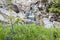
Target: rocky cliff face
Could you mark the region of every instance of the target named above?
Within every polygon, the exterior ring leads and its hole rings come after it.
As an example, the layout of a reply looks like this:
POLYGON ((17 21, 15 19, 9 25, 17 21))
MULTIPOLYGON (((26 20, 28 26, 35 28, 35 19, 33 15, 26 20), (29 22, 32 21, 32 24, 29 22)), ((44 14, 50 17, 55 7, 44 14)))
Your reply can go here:
MULTIPOLYGON (((51 13, 51 12, 48 11, 48 8, 51 6, 51 4, 53 2, 53 0, 11 0, 11 2, 12 4, 7 3, 6 0, 0 0, 0 3, 2 7, 2 9, 0 8, 0 12, 2 12, 0 13, 1 15, 4 14, 6 15, 9 14, 9 16, 11 16, 8 10, 12 9, 14 11, 13 13, 12 16, 16 17, 18 16, 24 20, 24 22, 27 22, 28 21, 29 22, 30 19, 30 22, 32 22, 31 20, 39 22, 41 24, 43 23, 43 25, 48 27, 49 26, 52 27, 53 26, 53 21, 55 21, 55 19, 52 18, 52 17, 54 14, 51 13), (2 10, 6 10, 8 13, 4 13, 5 11, 4 12, 2 10), (28 20, 24 20, 24 19, 28 19, 28 20), (52 20, 50 21, 50 19, 52 20), (49 20, 47 21, 47 20, 49 20), (1 13, 2 13, 2 14, 1 13), (52 22, 51 22, 52 21, 52 22)), ((4 15, 3 16, 4 16, 4 15)), ((55 23, 56 24, 56 23, 55 23)))

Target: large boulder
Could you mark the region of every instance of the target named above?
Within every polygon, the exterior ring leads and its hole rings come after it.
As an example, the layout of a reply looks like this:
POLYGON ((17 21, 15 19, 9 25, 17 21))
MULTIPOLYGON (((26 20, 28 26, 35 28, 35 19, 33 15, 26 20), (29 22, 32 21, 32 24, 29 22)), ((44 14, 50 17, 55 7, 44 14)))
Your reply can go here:
POLYGON ((4 18, 0 13, 0 20, 4 20, 4 18))
POLYGON ((39 0, 12 0, 12 3, 16 5, 22 4, 21 5, 29 6, 30 4, 35 2, 39 0))
POLYGON ((55 28, 60 28, 60 22, 54 21, 53 22, 55 28))
POLYGON ((26 11, 26 13, 29 9, 30 11, 30 6, 31 4, 36 2, 37 1, 39 0, 12 0, 12 2, 13 4, 18 6, 19 9, 22 9, 26 11))
POLYGON ((0 8, 0 16, 1 16, 0 20, 5 22, 9 22, 10 17, 16 17, 18 15, 14 12, 14 10, 12 14, 9 13, 9 11, 2 8, 0 8))
POLYGON ((48 18, 43 18, 43 21, 45 28, 53 28, 53 22, 50 22, 48 18))
POLYGON ((7 21, 11 22, 8 20, 12 17, 15 23, 15 21, 16 21, 18 17, 22 19, 22 21, 25 17, 24 11, 22 10, 20 10, 18 14, 12 10, 12 13, 11 10, 6 10, 2 8, 0 8, 0 15, 1 13, 0 17, 1 16, 0 20, 3 21, 1 20, 5 21, 9 22, 7 21))
POLYGON ((6 5, 6 1, 4 0, 0 0, 0 4, 4 5, 5 3, 6 5))

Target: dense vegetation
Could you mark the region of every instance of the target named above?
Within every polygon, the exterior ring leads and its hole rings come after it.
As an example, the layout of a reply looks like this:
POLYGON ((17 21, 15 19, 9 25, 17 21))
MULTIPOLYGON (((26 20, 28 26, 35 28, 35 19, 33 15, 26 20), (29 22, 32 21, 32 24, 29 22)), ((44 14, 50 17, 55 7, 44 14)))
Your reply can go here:
MULTIPOLYGON (((19 19, 17 19, 16 24, 13 24, 12 22, 14 21, 13 17, 10 19, 11 23, 11 25, 6 25, 5 23, 5 25, 0 23, 0 40, 60 40, 60 28, 48 28, 48 29, 38 25, 34 24, 19 24, 17 23, 21 20, 19 19)), ((54 0, 54 1, 49 9, 49 11, 51 11, 55 13, 60 13, 60 2, 59 4, 60 0, 54 0)), ((7 1, 9 0, 6 1, 10 4, 11 4, 11 0, 7 1)), ((43 2, 43 1, 42 0, 42 2, 43 2)), ((59 14, 59 16, 60 16, 60 15, 59 14)))
POLYGON ((14 25, 13 29, 12 30, 11 26, 2 26, 2 24, 0 24, 0 40, 60 40, 60 29, 58 28, 48 28, 50 29, 44 28, 43 27, 33 24, 27 24, 29 25, 25 24, 19 25, 18 24, 14 25))
POLYGON ((55 13, 60 13, 60 0, 54 0, 52 3, 51 8, 49 8, 49 10, 55 13))

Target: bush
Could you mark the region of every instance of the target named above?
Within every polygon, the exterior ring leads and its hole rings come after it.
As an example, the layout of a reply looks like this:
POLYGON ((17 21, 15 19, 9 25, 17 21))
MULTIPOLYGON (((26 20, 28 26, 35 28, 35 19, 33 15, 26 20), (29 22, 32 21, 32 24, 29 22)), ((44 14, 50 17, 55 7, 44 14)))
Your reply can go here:
POLYGON ((56 13, 60 13, 60 0, 54 0, 51 6, 52 7, 47 9, 49 9, 49 11, 56 13))
POLYGON ((13 29, 12 30, 10 26, 7 26, 3 29, 2 25, 0 25, 0 40, 60 40, 60 29, 56 28, 48 28, 50 29, 44 28, 43 27, 33 24, 23 24, 21 25, 15 24, 13 29))
POLYGON ((60 13, 60 9, 58 8, 53 7, 49 8, 49 11, 52 12, 56 13, 60 13))

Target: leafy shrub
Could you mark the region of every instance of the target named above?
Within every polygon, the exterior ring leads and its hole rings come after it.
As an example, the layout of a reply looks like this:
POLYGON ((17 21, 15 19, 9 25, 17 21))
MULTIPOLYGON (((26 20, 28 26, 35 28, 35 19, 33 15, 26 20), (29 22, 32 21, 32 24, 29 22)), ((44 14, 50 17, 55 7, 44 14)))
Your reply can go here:
POLYGON ((49 8, 49 11, 56 13, 60 13, 60 0, 54 0, 51 6, 51 8, 49 8))
POLYGON ((56 13, 60 13, 60 9, 58 8, 52 7, 48 9, 51 10, 49 11, 56 13))

